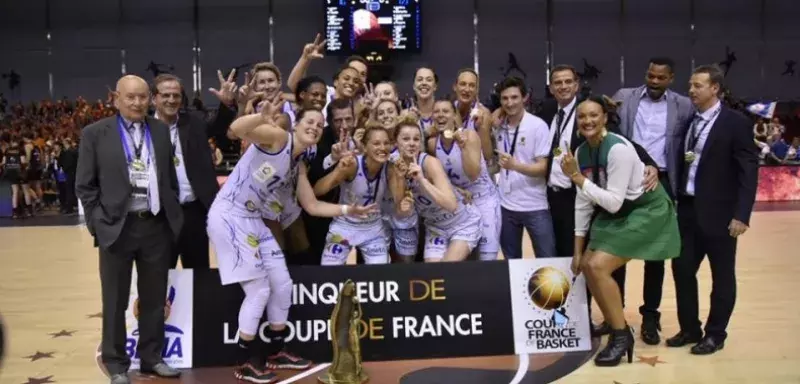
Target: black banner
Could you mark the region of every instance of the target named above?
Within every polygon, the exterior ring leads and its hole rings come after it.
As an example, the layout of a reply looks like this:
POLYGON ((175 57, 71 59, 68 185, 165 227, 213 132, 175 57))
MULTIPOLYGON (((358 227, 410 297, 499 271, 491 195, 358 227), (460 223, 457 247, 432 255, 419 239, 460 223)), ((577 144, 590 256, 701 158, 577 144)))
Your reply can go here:
MULTIPOLYGON (((506 261, 483 262, 375 265, 294 267, 289 269, 294 283, 292 303, 289 316, 290 339, 287 344, 291 351, 316 362, 329 362, 333 358, 327 326, 342 284, 349 279, 354 280, 363 311, 361 346, 364 361, 503 355, 514 354, 514 346, 508 265, 506 261)), ((195 270, 194 274, 193 367, 229 366, 235 364, 238 313, 244 295, 240 285, 221 286, 217 270, 195 270)), ((263 335, 266 325, 266 315, 260 329, 263 335)))

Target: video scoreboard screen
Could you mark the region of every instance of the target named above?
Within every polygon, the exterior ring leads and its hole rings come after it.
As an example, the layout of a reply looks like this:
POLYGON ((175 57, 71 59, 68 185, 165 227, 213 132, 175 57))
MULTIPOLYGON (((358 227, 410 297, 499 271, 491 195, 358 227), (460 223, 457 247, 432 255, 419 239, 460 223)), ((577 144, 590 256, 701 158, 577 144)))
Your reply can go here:
POLYGON ((406 52, 415 53, 421 51, 421 33, 420 0, 326 0, 325 23, 327 43, 326 47, 327 53, 347 55, 356 53, 375 52, 406 52))

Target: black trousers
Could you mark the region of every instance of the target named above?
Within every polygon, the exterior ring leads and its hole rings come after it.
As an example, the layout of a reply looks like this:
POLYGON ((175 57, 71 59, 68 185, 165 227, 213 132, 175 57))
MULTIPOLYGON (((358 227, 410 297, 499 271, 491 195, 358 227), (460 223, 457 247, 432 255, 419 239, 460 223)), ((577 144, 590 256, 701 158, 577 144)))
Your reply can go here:
POLYGON ((309 215, 304 211, 302 215, 309 243, 309 251, 302 257, 294 257, 287 261, 287 265, 321 265, 323 252, 326 244, 326 239, 332 219, 328 218, 317 217, 309 215))
POLYGON ((129 300, 133 263, 136 263, 138 278, 138 310, 134 309, 138 316, 139 341, 136 348, 144 368, 148 368, 162 361, 162 353, 164 342, 164 311, 166 298, 168 274, 173 238, 172 233, 164 214, 142 218, 129 214, 119 237, 111 247, 99 249, 99 264, 102 293, 102 328, 101 359, 107 370, 111 375, 126 372, 130 366, 130 359, 126 352, 126 323, 125 314, 129 300))
POLYGON ((184 223, 177 241, 172 250, 171 264, 171 268, 176 268, 179 257, 183 268, 202 269, 210 269, 209 252, 209 240, 207 232, 207 211, 204 205, 198 200, 182 205, 184 217, 184 223))
POLYGON ((698 284, 696 275, 704 258, 708 256, 712 279, 712 288, 710 300, 710 312, 705 327, 705 334, 723 342, 727 337, 726 330, 735 305, 737 290, 735 271, 735 262, 737 239, 723 233, 711 235, 705 232, 698 224, 696 214, 694 198, 681 196, 678 203, 678 220, 682 245, 681 256, 672 260, 672 268, 675 285, 678 317, 681 331, 701 335, 701 323, 699 319, 698 284))
POLYGON ((77 209, 78 202, 75 190, 76 176, 76 172, 66 172, 66 203, 69 210, 77 209))

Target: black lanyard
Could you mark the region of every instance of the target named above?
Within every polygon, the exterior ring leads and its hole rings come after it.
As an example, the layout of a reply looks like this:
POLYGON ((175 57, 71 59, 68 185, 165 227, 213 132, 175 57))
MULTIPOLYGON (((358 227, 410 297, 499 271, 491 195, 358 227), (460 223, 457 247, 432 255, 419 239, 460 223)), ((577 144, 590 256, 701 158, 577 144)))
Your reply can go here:
POLYGON ((557 146, 559 146, 561 137, 569 121, 573 115, 576 108, 574 105, 573 107, 570 111, 569 115, 562 121, 560 127, 556 125, 555 144, 557 146))
MULTIPOLYGON (((144 141, 144 139, 145 135, 143 131, 139 139, 138 145, 134 142, 133 144, 135 157, 137 160, 141 159, 142 150, 144 141)), ((134 133, 135 127, 136 126, 132 125, 130 130, 128 130, 133 142, 134 137, 134 133)))
POLYGON ((693 128, 689 134, 689 141, 687 147, 687 151, 694 151, 697 144, 698 144, 700 136, 703 134, 710 125, 710 122, 714 120, 720 112, 722 108, 717 108, 716 110, 708 120, 704 119, 698 114, 697 118, 702 119, 704 124, 701 129, 697 129, 700 123, 693 124, 693 128))

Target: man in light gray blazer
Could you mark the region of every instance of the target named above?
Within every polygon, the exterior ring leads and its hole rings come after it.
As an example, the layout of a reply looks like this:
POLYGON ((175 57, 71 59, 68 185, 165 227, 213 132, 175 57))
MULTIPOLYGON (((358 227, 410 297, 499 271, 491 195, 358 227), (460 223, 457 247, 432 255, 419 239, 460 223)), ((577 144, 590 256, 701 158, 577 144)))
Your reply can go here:
MULTIPOLYGON (((645 84, 635 88, 622 88, 612 98, 621 103, 618 112, 620 120, 619 128, 623 135, 644 147, 650 156, 658 165, 658 169, 648 165, 646 175, 651 181, 647 190, 655 189, 659 181, 674 201, 679 183, 679 164, 684 158, 684 152, 681 144, 686 126, 694 116, 695 110, 689 98, 669 89, 674 79, 674 62, 668 58, 652 58, 649 63, 645 78, 645 84)), ((658 310, 661 301, 664 276, 664 262, 646 262, 645 266, 643 295, 644 303, 639 309, 642 318, 641 337, 647 344, 654 345, 659 344, 660 314, 658 310)))

